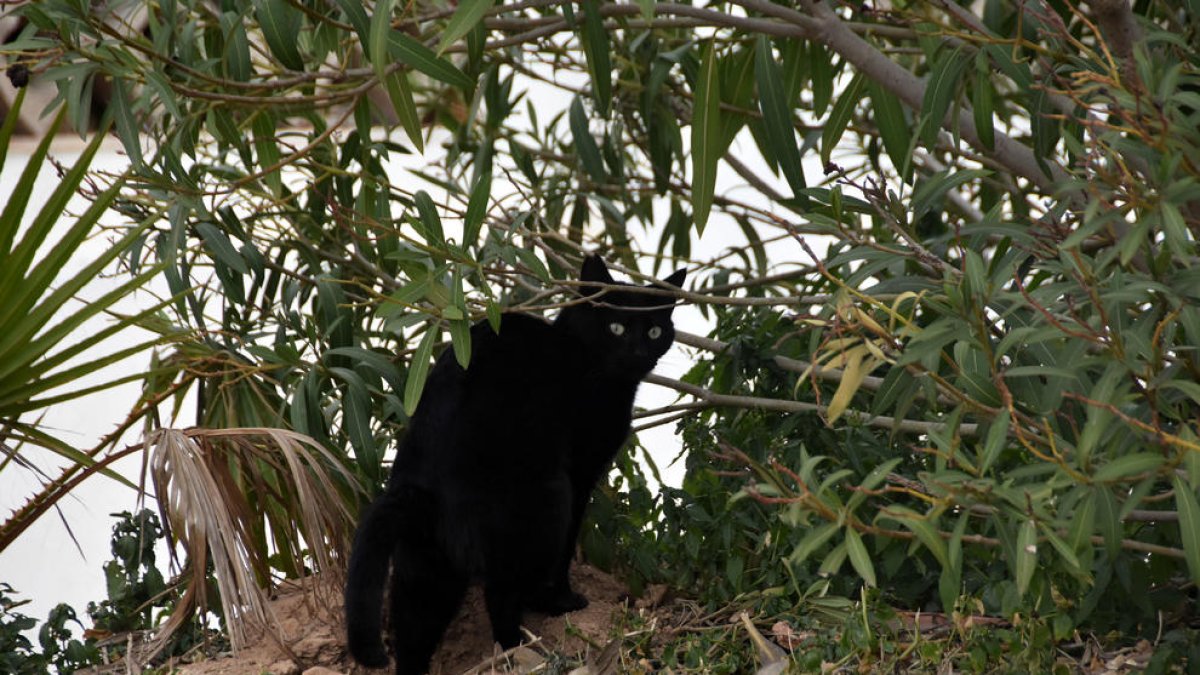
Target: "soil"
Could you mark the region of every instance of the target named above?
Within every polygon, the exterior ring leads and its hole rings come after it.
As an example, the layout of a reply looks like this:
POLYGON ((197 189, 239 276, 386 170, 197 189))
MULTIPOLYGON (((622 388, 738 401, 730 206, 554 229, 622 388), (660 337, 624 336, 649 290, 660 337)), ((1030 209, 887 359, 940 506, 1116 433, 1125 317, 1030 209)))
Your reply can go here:
MULTIPOLYGON (((584 563, 572 569, 572 586, 590 600, 588 608, 557 617, 526 613, 523 625, 531 637, 526 645, 504 653, 493 643, 480 588, 471 588, 456 619, 448 628, 431 667, 431 675, 459 675, 465 673, 500 673, 525 671, 543 661, 550 652, 579 656, 584 662, 607 644, 615 617, 619 617, 629 596, 626 588, 611 576, 584 563)), ((311 578, 301 582, 290 582, 281 586, 271 604, 279 623, 281 641, 266 633, 236 654, 221 654, 201 661, 174 664, 182 675, 320 675, 386 673, 390 670, 369 670, 355 664, 345 651, 343 614, 340 602, 340 589, 311 578)))

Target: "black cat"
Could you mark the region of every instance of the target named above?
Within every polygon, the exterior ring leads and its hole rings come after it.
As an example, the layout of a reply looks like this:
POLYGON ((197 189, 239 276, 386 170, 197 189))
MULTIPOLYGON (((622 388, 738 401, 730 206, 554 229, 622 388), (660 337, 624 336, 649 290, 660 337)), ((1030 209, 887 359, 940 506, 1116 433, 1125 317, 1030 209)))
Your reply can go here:
MULTIPOLYGON (((505 649, 519 644, 522 609, 558 614, 586 607, 587 599, 570 589, 568 572, 583 514, 592 491, 629 435, 635 390, 674 340, 671 297, 585 285, 614 283, 603 260, 593 255, 584 261, 581 274, 583 301, 564 308, 552 325, 530 315, 505 315, 497 335, 485 321, 473 326, 470 368, 463 370, 450 349, 437 360, 396 458, 387 489, 363 515, 351 554, 345 598, 350 653, 363 665, 381 668, 388 660, 380 637, 383 585, 392 562, 391 626, 397 674, 423 674, 470 581, 481 580, 494 639, 505 649)), ((680 269, 664 281, 680 287, 686 272, 680 269)))

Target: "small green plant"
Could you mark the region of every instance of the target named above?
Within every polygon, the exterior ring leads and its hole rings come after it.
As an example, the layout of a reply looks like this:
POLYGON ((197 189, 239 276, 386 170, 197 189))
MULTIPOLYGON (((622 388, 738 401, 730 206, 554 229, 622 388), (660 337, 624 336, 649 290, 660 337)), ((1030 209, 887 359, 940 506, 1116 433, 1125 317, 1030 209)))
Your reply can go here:
MULTIPOLYGON (((113 558, 104 565, 108 598, 102 601, 88 603, 87 613, 93 623, 92 630, 83 632, 85 637, 76 638, 71 625, 83 630, 85 626, 71 606, 62 603, 53 608, 38 630, 38 645, 34 645, 26 634, 38 625, 38 620, 15 611, 29 600, 16 600, 14 588, 0 582, 0 673, 19 675, 45 673, 52 669, 64 674, 87 666, 106 662, 97 643, 96 637, 152 630, 177 602, 178 593, 167 584, 157 566, 154 548, 165 536, 157 515, 147 508, 135 513, 127 511, 111 514, 116 518, 111 543, 113 558)), ((219 637, 197 618, 174 634, 162 654, 166 656, 183 653, 199 642, 219 637)), ((119 641, 106 651, 107 662, 121 657, 127 643, 119 641)))
POLYGON ((83 628, 70 605, 60 604, 53 608, 38 633, 39 651, 25 634, 37 625, 37 620, 15 610, 29 601, 14 599, 16 592, 9 584, 0 582, 0 672, 16 675, 35 675, 48 672, 52 667, 61 673, 71 672, 79 668, 100 662, 99 652, 91 642, 75 639, 69 624, 73 623, 83 628))

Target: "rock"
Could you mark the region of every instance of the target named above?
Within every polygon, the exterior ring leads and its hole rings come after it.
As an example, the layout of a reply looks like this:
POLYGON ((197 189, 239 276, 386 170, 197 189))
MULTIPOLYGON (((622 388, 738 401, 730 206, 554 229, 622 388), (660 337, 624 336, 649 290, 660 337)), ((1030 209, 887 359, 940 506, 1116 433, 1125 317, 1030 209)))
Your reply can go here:
POLYGON ((303 675, 344 675, 344 673, 322 666, 316 666, 303 671, 303 675))
POLYGON ((271 664, 267 669, 270 675, 300 675, 300 667, 292 661, 286 659, 271 664))

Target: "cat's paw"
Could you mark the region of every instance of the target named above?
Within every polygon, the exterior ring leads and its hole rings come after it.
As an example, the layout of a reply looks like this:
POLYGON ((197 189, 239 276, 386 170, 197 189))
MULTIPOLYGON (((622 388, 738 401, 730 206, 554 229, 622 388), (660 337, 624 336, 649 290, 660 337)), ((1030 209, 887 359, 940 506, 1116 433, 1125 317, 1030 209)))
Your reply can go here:
POLYGON ((568 589, 552 593, 546 593, 532 599, 528 604, 528 609, 541 613, 556 616, 586 608, 590 602, 581 594, 568 589))

